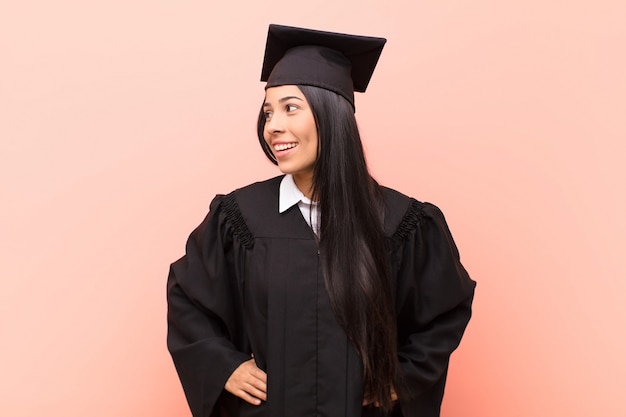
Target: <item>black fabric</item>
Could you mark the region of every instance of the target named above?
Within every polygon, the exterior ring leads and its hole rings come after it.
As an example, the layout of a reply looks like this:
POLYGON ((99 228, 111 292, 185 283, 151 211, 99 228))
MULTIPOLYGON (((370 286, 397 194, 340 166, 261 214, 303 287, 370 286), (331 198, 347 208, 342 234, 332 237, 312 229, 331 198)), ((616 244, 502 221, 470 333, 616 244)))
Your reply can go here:
POLYGON ((265 54, 261 77, 261 81, 267 81, 266 88, 284 85, 306 85, 320 87, 344 96, 354 107, 354 91, 362 92, 366 90, 383 48, 386 42, 384 38, 361 36, 278 25, 269 25, 265 54))
MULTIPOLYGON (((168 281, 168 344, 194 417, 294 417, 381 416, 378 410, 361 406, 363 398, 362 365, 355 350, 334 318, 324 285, 315 236, 296 205, 283 213, 278 213, 278 195, 281 176, 214 199, 207 217, 188 239, 186 256, 172 264, 168 281), (223 385, 239 364, 252 355, 260 368, 268 373, 268 401, 260 406, 250 405, 224 391, 223 385)), ((441 212, 433 205, 418 202, 390 189, 383 189, 386 198, 385 229, 388 238, 389 260, 394 282, 397 314, 400 370, 404 383, 399 405, 391 416, 439 416, 450 353, 457 347, 470 317, 474 284, 460 263, 458 253, 441 212)))

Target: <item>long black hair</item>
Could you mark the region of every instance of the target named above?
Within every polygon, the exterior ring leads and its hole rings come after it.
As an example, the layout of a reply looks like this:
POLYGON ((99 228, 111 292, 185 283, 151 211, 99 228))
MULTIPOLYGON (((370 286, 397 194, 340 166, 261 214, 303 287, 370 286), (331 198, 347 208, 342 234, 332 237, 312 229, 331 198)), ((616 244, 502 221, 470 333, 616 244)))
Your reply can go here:
MULTIPOLYGON (((348 101, 334 92, 311 86, 298 86, 307 100, 314 116, 318 133, 318 156, 314 165, 312 199, 318 201, 321 216, 319 246, 326 287, 335 316, 360 355, 364 369, 365 397, 373 401, 378 401, 384 411, 388 412, 392 409, 391 390, 397 388, 397 340, 395 319, 383 226, 384 204, 380 187, 369 173, 353 109, 348 101)), ((263 137, 265 118, 262 108, 257 127, 260 143, 266 155, 273 163, 277 162, 263 137)))

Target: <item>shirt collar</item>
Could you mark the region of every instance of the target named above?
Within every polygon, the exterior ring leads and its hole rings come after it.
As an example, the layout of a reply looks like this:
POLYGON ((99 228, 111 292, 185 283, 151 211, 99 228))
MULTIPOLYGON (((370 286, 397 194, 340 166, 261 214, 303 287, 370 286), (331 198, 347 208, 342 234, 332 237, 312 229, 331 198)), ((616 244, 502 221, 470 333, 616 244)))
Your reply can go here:
POLYGON ((298 188, 292 176, 293 175, 286 174, 281 181, 279 191, 279 214, 284 212, 291 207, 301 202, 311 205, 311 200, 305 196, 298 188))

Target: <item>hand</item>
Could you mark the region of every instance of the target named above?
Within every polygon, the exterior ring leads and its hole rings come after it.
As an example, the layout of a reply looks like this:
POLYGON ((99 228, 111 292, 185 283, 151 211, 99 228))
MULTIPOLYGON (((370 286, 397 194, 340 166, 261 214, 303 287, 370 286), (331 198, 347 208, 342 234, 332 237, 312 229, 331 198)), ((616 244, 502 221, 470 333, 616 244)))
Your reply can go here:
MULTIPOLYGON (((372 401, 372 400, 368 398, 364 398, 363 402, 362 403, 363 406, 372 405, 375 407, 380 407, 381 405, 379 401, 372 401)), ((392 387, 391 392, 391 396, 392 402, 398 401, 398 397, 394 389, 392 387)))
POLYGON ((243 399, 247 402, 254 405, 260 405, 262 401, 266 401, 267 383, 267 377, 266 373, 257 367, 253 358, 242 363, 230 376, 225 385, 225 389, 232 394, 243 399))

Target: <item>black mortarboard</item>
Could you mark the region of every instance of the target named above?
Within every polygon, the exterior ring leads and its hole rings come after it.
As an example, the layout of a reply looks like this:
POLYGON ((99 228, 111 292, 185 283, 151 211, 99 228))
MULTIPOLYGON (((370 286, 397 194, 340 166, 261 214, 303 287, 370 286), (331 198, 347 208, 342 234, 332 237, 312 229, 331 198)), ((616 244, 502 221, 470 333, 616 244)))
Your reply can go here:
POLYGON ((354 106, 354 91, 365 92, 386 40, 382 38, 344 34, 271 24, 269 27, 264 60, 261 77, 261 81, 267 81, 266 88, 283 85, 309 85, 323 88, 342 95, 354 106))

